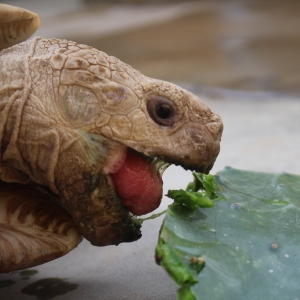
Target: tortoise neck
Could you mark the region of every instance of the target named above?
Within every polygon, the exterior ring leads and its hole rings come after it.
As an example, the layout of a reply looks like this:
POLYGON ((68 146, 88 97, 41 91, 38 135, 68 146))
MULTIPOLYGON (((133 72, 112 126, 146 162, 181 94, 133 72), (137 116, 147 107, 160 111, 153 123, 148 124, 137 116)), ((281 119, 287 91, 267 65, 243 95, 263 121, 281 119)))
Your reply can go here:
POLYGON ((23 111, 31 89, 31 80, 29 66, 29 61, 34 52, 36 42, 28 42, 23 46, 21 52, 19 45, 4 50, 0 52, 0 71, 1 75, 0 80, 0 162, 0 179, 4 181, 26 183, 28 180, 28 176, 20 166, 25 165, 20 148, 18 145, 19 141, 20 133, 22 129, 22 124, 23 111))

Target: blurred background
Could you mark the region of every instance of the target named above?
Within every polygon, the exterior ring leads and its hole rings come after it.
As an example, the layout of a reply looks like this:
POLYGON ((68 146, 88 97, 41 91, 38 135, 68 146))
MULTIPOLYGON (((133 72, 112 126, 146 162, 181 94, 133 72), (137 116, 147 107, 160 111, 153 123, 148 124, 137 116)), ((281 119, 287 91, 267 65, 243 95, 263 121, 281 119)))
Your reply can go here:
POLYGON ((92 0, 53 0, 49 1, 27 0, 1 2, 28 8, 41 16, 41 26, 36 34, 46 38, 54 37, 63 38, 90 45, 124 61, 148 76, 175 82, 194 84, 200 87, 211 88, 213 87, 236 90, 295 93, 300 93, 300 2, 296 0, 279 1, 258 0, 186 1, 125 0, 114 1, 92 0))
MULTIPOLYGON (((219 156, 212 171, 213 175, 226 166, 264 172, 286 172, 300 174, 300 33, 300 0, 236 0, 176 1, 134 0, 120 1, 82 0, 12 0, 2 2, 31 10, 40 15, 41 25, 36 34, 45 38, 62 38, 90 45, 122 60, 148 76, 173 82, 180 85, 201 97, 212 109, 222 117, 225 127, 219 156)), ((36 268, 36 275, 24 277, 21 272, 0 276, 0 300, 13 299, 29 300, 35 299, 144 299, 176 299, 176 287, 161 268, 155 265, 153 256, 159 230, 163 217, 143 224, 143 237, 138 242, 102 248, 93 247, 86 241, 65 257, 36 268)), ((171 166, 164 172, 164 194, 170 189, 184 188, 192 178, 190 173, 178 167, 171 166)), ((168 200, 164 197, 159 212, 168 206, 168 200)))

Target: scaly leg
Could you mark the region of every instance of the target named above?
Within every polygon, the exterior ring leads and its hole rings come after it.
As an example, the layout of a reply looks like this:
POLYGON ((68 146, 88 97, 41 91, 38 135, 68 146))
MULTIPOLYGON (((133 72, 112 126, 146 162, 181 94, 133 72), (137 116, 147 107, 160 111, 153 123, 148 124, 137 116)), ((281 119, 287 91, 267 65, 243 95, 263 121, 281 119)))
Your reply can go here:
POLYGON ((35 187, 11 183, 7 183, 0 181, 0 273, 5 273, 35 266, 53 260, 66 254, 77 246, 82 240, 81 234, 77 230, 73 222, 72 218, 64 208, 56 201, 52 195, 37 189, 35 187))

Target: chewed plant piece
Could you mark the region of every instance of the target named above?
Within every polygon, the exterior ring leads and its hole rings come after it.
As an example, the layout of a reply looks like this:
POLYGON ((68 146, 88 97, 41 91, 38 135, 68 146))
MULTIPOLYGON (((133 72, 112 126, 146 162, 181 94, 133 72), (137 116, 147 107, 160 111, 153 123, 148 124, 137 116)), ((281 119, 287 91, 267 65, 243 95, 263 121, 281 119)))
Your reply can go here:
POLYGON ((137 218, 133 219, 133 221, 135 225, 137 228, 141 228, 143 222, 148 220, 152 220, 157 218, 161 216, 166 213, 167 210, 165 210, 159 213, 153 214, 148 217, 144 218, 137 218))
POLYGON ((207 175, 200 173, 193 172, 194 181, 189 183, 185 191, 184 189, 177 190, 169 190, 167 194, 168 197, 174 200, 175 203, 184 205, 192 210, 194 210, 198 207, 206 208, 213 207, 214 204, 212 200, 217 198, 216 192, 216 188, 214 182, 214 177, 209 174, 207 175))
POLYGON ((201 190, 207 194, 211 199, 213 199, 217 198, 216 190, 216 186, 214 180, 214 176, 210 174, 205 174, 194 172, 192 174, 194 178, 193 182, 190 182, 187 187, 186 190, 192 192, 196 192, 200 190, 201 190))
MULTIPOLYGON (((206 208, 213 207, 213 202, 212 200, 217 198, 216 192, 216 188, 214 182, 214 176, 200 173, 193 172, 194 181, 189 183, 185 191, 184 189, 177 190, 169 190, 166 196, 174 200, 174 203, 183 205, 193 210, 194 210, 198 207, 206 208)), ((153 214, 146 218, 134 218, 135 227, 140 228, 143 222, 147 220, 155 219, 166 213, 167 209, 159 213, 153 214)))

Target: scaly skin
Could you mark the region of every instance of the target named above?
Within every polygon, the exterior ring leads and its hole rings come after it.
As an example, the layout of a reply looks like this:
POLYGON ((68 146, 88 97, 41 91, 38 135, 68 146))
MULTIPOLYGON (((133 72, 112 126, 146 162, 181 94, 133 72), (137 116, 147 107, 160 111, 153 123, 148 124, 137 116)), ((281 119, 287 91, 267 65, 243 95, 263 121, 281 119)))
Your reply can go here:
POLYGON ((0 181, 0 273, 10 272, 15 270, 29 268, 57 258, 67 253, 76 247, 80 242, 82 237, 76 228, 71 216, 67 214, 64 208, 59 206, 51 196, 28 186, 0 181))
POLYGON ((16 45, 0 52, 0 139, 1 147, 0 180, 25 184, 29 181, 48 188, 60 197, 61 202, 71 214, 80 232, 95 245, 106 245, 135 240, 140 237, 140 231, 134 225, 128 212, 122 205, 108 182, 109 176, 122 162, 129 148, 148 156, 157 156, 168 162, 177 164, 189 169, 205 172, 210 170, 219 152, 219 147, 222 130, 222 122, 219 116, 213 113, 204 103, 191 93, 173 84, 146 77, 123 62, 91 47, 64 40, 34 38, 33 40, 16 45), (167 103, 173 111, 171 118, 159 119, 155 114, 156 103, 167 103))

